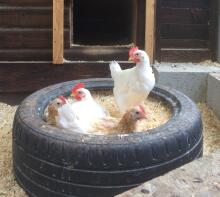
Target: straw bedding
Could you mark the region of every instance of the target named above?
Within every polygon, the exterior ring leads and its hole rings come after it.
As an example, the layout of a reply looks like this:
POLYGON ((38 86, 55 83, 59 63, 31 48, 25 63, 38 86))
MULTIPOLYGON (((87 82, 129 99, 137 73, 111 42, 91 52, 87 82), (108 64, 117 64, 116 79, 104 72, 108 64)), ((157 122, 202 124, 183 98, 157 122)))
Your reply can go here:
MULTIPOLYGON (((13 118, 15 111, 17 107, 8 105, 0 102, 0 181, 0 196, 9 197, 25 197, 27 196, 23 190, 18 186, 14 179, 12 172, 12 158, 11 143, 12 139, 11 137, 11 133, 13 118)), ((198 104, 199 107, 202 113, 202 117, 204 126, 204 154, 208 154, 220 148, 220 122, 211 110, 204 104, 198 104)), ((142 123, 145 125, 140 126, 141 128, 145 127, 149 128, 153 128, 165 122, 169 119, 170 115, 170 111, 163 103, 150 99, 146 104, 146 108, 150 115, 149 116, 148 123, 142 123)), ((106 95, 108 102, 106 102, 106 106, 110 111, 111 114, 115 114, 115 108, 111 108, 113 100, 109 95, 106 95)), ((105 99, 98 95, 96 95, 96 99, 98 99, 100 103, 104 104, 105 99)))
MULTIPOLYGON (((138 132, 143 131, 148 129, 152 129, 161 125, 167 122, 171 116, 171 111, 169 107, 163 102, 161 100, 150 97, 144 102, 144 106, 146 113, 147 111, 147 119, 143 120, 137 122, 137 130, 138 132)), ((112 91, 102 91, 104 92, 98 91, 100 92, 93 92, 93 96, 96 101, 106 109, 107 109, 111 117, 118 118, 116 119, 120 120, 122 116, 119 111, 114 100, 114 98, 112 95, 112 91)))

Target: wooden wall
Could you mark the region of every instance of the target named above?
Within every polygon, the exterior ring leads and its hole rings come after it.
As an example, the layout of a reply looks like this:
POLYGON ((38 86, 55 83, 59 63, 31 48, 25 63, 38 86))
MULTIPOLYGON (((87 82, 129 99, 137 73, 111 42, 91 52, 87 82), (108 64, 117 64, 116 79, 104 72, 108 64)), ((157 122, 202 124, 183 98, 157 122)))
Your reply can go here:
MULTIPOLYGON (((178 61, 189 61, 192 56, 194 60, 198 60, 202 57, 206 59, 210 57, 210 37, 209 33, 210 11, 210 2, 215 1, 205 0, 157 0, 157 5, 156 56, 157 60, 178 61)), ((52 61, 52 0, 0 0, 0 61, 52 61)), ((93 49, 92 53, 88 53, 89 47, 83 46, 75 47, 71 47, 70 23, 71 13, 70 8, 71 0, 65 0, 65 58, 75 61, 78 60, 92 61, 105 59, 110 60, 113 58, 111 54, 114 53, 114 57, 118 57, 122 60, 127 60, 127 53, 125 53, 126 47, 117 48, 103 47, 93 49)), ((138 21, 142 20, 139 17, 138 21)), ((139 2, 145 2, 142 0, 139 2)))
POLYGON ((157 7, 157 53, 156 51, 157 60, 162 61, 184 61, 182 62, 196 61, 194 62, 210 59, 211 55, 210 46, 210 0, 158 0, 157 7))
MULTIPOLYGON (((52 0, 0 0, 0 7, 0 61, 52 61, 52 0)), ((130 46, 114 47, 104 46, 92 48, 88 46, 72 46, 72 38, 71 34, 72 28, 72 0, 64 0, 65 4, 64 31, 64 47, 65 45, 64 57, 69 60, 75 61, 79 60, 90 61, 111 60, 116 57, 120 57, 120 60, 126 61, 128 58, 128 50, 130 46)), ((145 0, 139 0, 137 5, 143 11, 137 17, 137 21, 143 21, 137 26, 138 36, 135 43, 143 48, 144 46, 145 5, 145 0)))
MULTIPOLYGON (((100 60, 103 58, 107 60, 112 60, 113 56, 122 58, 119 60, 128 60, 128 47, 119 47, 115 48, 107 47, 95 47, 91 53, 90 47, 85 46, 71 47, 71 37, 70 39, 71 25, 70 21, 71 15, 71 0, 65 0, 65 25, 65 32, 64 37, 65 43, 65 52, 64 57, 72 62, 67 62, 62 65, 52 65, 52 0, 0 0, 0 93, 27 92, 31 92, 52 84, 65 81, 83 78, 100 77, 109 77, 110 74, 108 66, 108 62, 95 62, 96 60, 100 60), (82 60, 85 62, 80 62, 77 60, 82 60), (93 62, 87 62, 88 60, 93 62)), ((122 66, 127 66, 125 62, 122 66)))
MULTIPOLYGON (((71 16, 71 0, 65 0, 65 30, 64 34, 65 40, 65 47, 64 58, 72 61, 59 65, 54 65, 51 63, 52 59, 52 0, 0 0, 0 92, 31 92, 51 84, 64 81, 82 78, 97 77, 106 77, 110 76, 108 65, 108 61, 113 59, 125 61, 128 59, 127 53, 129 46, 119 47, 95 47, 91 50, 90 46, 71 46, 71 24, 70 20, 71 16), (104 59, 105 62, 99 61, 104 59)), ((209 8, 209 3, 215 0, 157 0, 157 5, 156 54, 157 60, 168 61, 199 61, 201 58, 206 59, 210 57, 210 51, 209 8)), ((144 18, 144 14, 138 14, 137 19, 139 29, 136 31, 141 31, 142 36, 144 28, 140 22, 144 18)), ((138 7, 144 10, 145 0, 138 0, 138 7)), ((121 63, 124 68, 128 67, 128 63, 121 63)), ((143 39, 138 38, 138 42, 144 44, 143 39)))
MULTIPOLYGON (((0 0, 0 42, 1 40, 0 49, 0 61, 48 61, 52 59, 52 0, 0 0)), ((68 47, 69 24, 68 15, 69 17, 68 1, 64 1, 66 2, 65 17, 65 33, 66 47, 68 47)))

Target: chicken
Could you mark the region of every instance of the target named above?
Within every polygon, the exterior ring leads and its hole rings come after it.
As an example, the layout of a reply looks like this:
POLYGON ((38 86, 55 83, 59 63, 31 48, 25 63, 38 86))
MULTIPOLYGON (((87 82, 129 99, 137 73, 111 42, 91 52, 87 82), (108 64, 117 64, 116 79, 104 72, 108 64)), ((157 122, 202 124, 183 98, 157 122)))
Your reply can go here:
POLYGON ((49 104, 48 109, 48 123, 64 129, 70 130, 76 132, 85 133, 89 130, 90 126, 90 125, 83 122, 79 119, 72 109, 71 105, 64 96, 59 96, 61 97, 57 98, 49 104))
POLYGON ((60 98, 57 98, 55 99, 49 103, 48 107, 45 111, 46 121, 47 123, 52 125, 56 125, 56 118, 58 115, 58 108, 59 108, 66 103, 65 102, 65 101, 60 98))
POLYGON ((121 113, 123 113, 129 109, 138 105, 142 105, 144 101, 148 96, 151 91, 154 87, 155 83, 155 79, 154 74, 150 65, 149 58, 145 51, 140 50, 136 47, 132 47, 129 52, 129 59, 133 60, 136 64, 136 66, 132 68, 123 70, 122 71, 120 65, 116 61, 112 61, 110 64, 111 75, 114 81, 114 87, 113 91, 115 99, 121 113))
POLYGON ((75 85, 72 89, 72 96, 77 100, 71 104, 72 108, 72 109, 79 119, 86 123, 86 124, 90 124, 97 119, 104 118, 108 116, 108 112, 104 108, 94 101, 94 100, 89 90, 84 88, 84 84, 80 83, 75 85))
POLYGON ((128 110, 122 117, 120 121, 119 121, 115 118, 110 117, 101 119, 93 123, 93 127, 94 133, 99 134, 124 134, 134 132, 136 129, 137 121, 140 120, 147 118, 146 112, 142 106, 137 106, 128 110))

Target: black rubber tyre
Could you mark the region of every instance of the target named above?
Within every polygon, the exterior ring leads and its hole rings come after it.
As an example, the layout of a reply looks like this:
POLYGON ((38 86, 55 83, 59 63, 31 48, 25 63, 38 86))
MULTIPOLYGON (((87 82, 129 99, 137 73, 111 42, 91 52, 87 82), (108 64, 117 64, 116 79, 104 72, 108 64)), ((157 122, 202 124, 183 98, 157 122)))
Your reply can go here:
MULTIPOLYGON (((80 81, 71 81, 44 88, 27 97, 18 108, 14 119, 13 132, 13 161, 14 173, 18 182, 26 191, 30 196, 49 197, 68 197, 72 196, 91 197, 103 197, 112 196, 136 186, 146 181, 163 174, 192 160, 202 155, 202 124, 200 114, 195 104, 187 97, 181 93, 172 89, 164 87, 155 87, 151 95, 162 99, 170 105, 173 111, 173 115, 167 123, 159 127, 146 132, 133 133, 128 135, 112 135, 108 136, 86 135, 75 133, 71 133, 64 130, 53 127, 47 124, 42 120, 43 112, 49 101, 62 94, 65 95, 69 94, 70 88, 80 81)), ((114 83, 109 79, 90 79, 88 80, 82 80, 88 89, 111 89, 114 83)))

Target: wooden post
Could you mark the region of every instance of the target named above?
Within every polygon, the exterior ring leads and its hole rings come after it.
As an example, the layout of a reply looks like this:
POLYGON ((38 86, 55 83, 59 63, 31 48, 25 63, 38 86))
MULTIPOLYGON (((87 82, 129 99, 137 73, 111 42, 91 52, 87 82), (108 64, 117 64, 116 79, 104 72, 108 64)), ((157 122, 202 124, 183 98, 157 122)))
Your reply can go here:
POLYGON ((153 64, 154 56, 155 38, 155 34, 154 36, 155 30, 155 10, 156 0, 146 0, 146 14, 145 31, 145 49, 149 56, 151 64, 152 62, 153 64))
POLYGON ((64 12, 64 0, 53 0, 53 64, 63 64, 64 60, 63 56, 64 50, 64 12))

